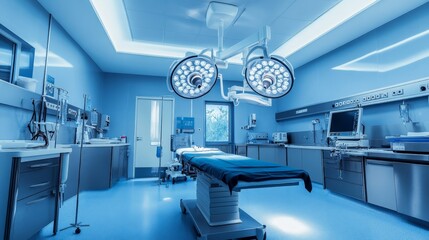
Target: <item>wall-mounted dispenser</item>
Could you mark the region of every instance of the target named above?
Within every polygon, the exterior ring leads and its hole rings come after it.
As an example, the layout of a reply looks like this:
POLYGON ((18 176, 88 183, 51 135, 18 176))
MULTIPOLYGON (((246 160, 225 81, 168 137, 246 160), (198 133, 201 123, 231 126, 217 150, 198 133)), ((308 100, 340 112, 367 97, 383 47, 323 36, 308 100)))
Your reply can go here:
POLYGON ((399 109, 400 117, 402 121, 403 124, 409 123, 412 122, 412 121, 409 115, 409 105, 404 102, 401 102, 403 103, 399 105, 399 109))
POLYGON ((256 128, 256 115, 257 114, 253 113, 249 115, 248 125, 247 125, 241 128, 244 129, 249 130, 254 128, 255 126, 256 128))

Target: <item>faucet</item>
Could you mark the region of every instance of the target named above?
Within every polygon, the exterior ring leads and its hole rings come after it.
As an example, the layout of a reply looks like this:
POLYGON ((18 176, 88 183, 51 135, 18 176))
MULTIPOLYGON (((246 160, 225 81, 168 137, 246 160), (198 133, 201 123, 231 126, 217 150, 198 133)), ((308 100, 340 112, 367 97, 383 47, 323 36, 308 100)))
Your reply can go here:
POLYGON ((314 119, 312 120, 313 130, 313 143, 316 144, 316 136, 315 125, 320 123, 320 120, 318 119, 314 119))

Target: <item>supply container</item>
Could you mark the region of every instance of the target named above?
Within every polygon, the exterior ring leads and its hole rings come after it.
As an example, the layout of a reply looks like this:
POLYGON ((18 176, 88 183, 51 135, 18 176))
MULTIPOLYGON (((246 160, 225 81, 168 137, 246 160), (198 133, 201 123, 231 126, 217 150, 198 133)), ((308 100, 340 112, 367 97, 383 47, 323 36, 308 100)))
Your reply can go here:
POLYGON ((17 85, 26 89, 30 91, 35 92, 36 90, 37 81, 36 79, 20 76, 17 79, 16 83, 17 85))

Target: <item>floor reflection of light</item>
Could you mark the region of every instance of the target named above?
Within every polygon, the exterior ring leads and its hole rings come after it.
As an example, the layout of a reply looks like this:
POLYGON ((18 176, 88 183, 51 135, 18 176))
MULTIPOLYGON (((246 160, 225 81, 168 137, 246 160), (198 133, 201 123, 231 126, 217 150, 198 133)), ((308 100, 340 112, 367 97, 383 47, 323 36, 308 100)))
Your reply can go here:
POLYGON ((302 221, 296 218, 289 216, 275 216, 277 217, 273 217, 269 220, 269 224, 282 231, 285 233, 293 235, 306 235, 311 234, 312 230, 309 225, 302 221))
POLYGON ((166 197, 162 199, 162 200, 166 202, 169 202, 173 199, 170 197, 166 197))

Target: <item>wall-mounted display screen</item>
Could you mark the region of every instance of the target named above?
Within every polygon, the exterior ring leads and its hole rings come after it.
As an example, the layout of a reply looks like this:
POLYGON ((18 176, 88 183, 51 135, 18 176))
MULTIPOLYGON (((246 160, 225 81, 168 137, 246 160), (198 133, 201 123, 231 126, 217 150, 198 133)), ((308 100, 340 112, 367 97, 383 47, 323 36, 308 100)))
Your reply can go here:
POLYGON ((328 137, 335 137, 338 139, 356 139, 361 138, 362 134, 361 129, 361 124, 362 108, 353 108, 355 109, 350 109, 330 112, 330 115, 328 127, 328 137))

